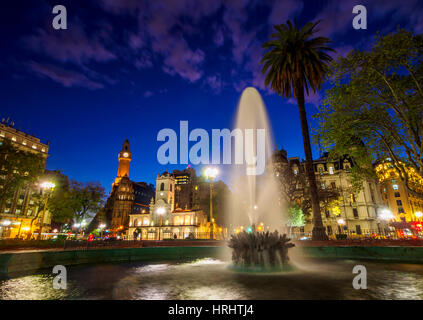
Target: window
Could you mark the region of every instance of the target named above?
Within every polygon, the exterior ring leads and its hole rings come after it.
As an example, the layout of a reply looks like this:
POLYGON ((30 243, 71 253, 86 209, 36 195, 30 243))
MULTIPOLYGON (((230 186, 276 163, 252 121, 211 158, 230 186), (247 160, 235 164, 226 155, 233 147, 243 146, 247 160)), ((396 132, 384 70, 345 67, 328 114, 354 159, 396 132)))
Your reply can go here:
POLYGON ((318 169, 320 174, 323 175, 323 168, 322 167, 318 167, 320 168, 318 169))
POLYGON ((357 208, 353 208, 353 212, 354 218, 359 218, 358 212, 357 208))
POLYGON ((170 184, 170 192, 172 192, 172 184, 170 184))
POLYGON ((321 189, 325 189, 325 182, 322 182, 321 185, 321 189))
POLYGON ((401 214, 401 213, 405 213, 404 209, 401 207, 398 208, 398 213, 401 214))
POLYGON ((37 146, 36 145, 32 145, 33 150, 34 149, 37 149, 37 146))
POLYGON ((161 183, 160 187, 160 191, 164 191, 164 183, 161 183))
POLYGON ((401 197, 400 192, 396 192, 394 193, 395 197, 400 197, 400 195, 401 197))
POLYGON ((351 192, 350 197, 351 202, 355 203, 356 199, 354 193, 352 193, 351 192))
POLYGON ((336 182, 331 182, 331 187, 332 189, 336 189, 336 182))
POLYGON ((332 235, 332 227, 331 226, 327 226, 327 231, 328 235, 332 235))
POLYGON ((297 175, 298 174, 298 170, 296 169, 294 169, 294 175, 297 175))
POLYGON ((392 186, 394 190, 398 190, 398 185, 397 184, 393 184, 392 186))
POLYGON ((359 235, 363 234, 362 233, 361 226, 360 225, 356 225, 356 233, 359 235))
POLYGON ((396 202, 398 206, 402 206, 402 201, 400 200, 396 200, 396 202))
POLYGON ((345 165, 345 168, 346 172, 350 172, 350 166, 349 165, 345 165))
POLYGON ((329 168, 329 172, 330 174, 334 174, 334 169, 331 165, 329 168))

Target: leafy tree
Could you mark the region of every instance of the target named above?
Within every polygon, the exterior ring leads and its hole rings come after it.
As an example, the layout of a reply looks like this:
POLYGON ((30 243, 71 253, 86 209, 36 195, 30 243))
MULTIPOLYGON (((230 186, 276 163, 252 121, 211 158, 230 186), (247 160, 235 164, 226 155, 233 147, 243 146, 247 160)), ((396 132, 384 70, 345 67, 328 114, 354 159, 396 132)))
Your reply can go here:
POLYGON ((296 205, 292 206, 288 209, 288 214, 287 225, 292 228, 293 227, 300 227, 305 225, 305 219, 304 214, 300 206, 296 205))
POLYGON ((286 25, 274 25, 276 32, 270 36, 273 39, 263 44, 263 48, 268 49, 261 61, 264 65, 262 71, 266 75, 265 80, 265 85, 270 86, 272 90, 283 97, 289 98, 293 95, 297 100, 300 116, 302 131, 304 148, 306 159, 306 170, 310 187, 310 195, 312 203, 314 223, 313 232, 313 239, 317 240, 328 239, 323 226, 317 192, 316 180, 313 168, 309 131, 305 108, 305 101, 304 90, 308 96, 310 88, 313 92, 321 88, 328 68, 328 63, 333 59, 326 53, 333 50, 328 46, 330 39, 323 37, 314 37, 318 23, 309 22, 300 28, 294 19, 294 24, 288 20, 286 25))
POLYGON ((90 182, 84 183, 73 180, 71 180, 69 190, 68 204, 72 210, 74 220, 80 223, 85 219, 91 217, 101 209, 104 203, 105 189, 99 183, 95 182, 90 182))
POLYGON ((70 195, 69 182, 68 178, 64 175, 57 171, 51 171, 47 173, 46 178, 47 179, 55 184, 55 188, 50 195, 48 202, 48 209, 52 216, 52 222, 60 225, 67 222, 71 222, 73 215, 72 206, 70 206, 70 195))
POLYGON ((0 141, 0 209, 4 207, 6 201, 12 198, 15 192, 21 188, 25 188, 31 186, 39 181, 39 179, 44 171, 45 158, 38 154, 22 150, 16 147, 8 140, 4 139, 0 141))
MULTIPOLYGON (((288 204, 289 207, 299 207, 305 216, 309 216, 312 206, 312 201, 309 190, 309 185, 307 182, 307 176, 304 165, 300 164, 300 166, 295 173, 290 165, 286 163, 287 164, 278 166, 276 170, 277 172, 276 176, 279 182, 279 188, 281 196, 284 202, 288 204)), ((324 210, 331 206, 332 201, 340 196, 338 189, 326 188, 322 188, 320 183, 317 188, 317 192, 320 208, 324 210)))
POLYGON ((316 117, 319 121, 319 126, 314 138, 321 143, 323 148, 331 151, 331 157, 349 153, 354 159, 355 165, 352 169, 352 180, 355 190, 360 189, 364 177, 375 177, 371 163, 380 160, 391 159, 393 165, 410 192, 417 196, 423 196, 413 188, 413 181, 407 173, 407 167, 423 177, 423 64, 423 37, 401 29, 385 36, 377 35, 375 44, 370 51, 353 50, 345 58, 341 57, 332 64, 330 74, 333 86, 327 91, 324 103, 316 117))

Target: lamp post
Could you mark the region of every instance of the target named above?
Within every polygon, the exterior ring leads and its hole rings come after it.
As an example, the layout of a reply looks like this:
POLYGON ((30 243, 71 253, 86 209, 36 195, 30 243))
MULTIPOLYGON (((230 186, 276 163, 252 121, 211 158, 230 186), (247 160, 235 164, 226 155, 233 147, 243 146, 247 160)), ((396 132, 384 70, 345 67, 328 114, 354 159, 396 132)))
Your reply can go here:
POLYGON ((339 218, 337 221, 338 225, 340 226, 340 230, 343 235, 343 227, 344 227, 346 223, 344 219, 343 218, 339 218))
MULTIPOLYGON (((41 215, 40 222, 39 232, 38 236, 38 240, 42 239, 41 238, 42 228, 44 224, 44 218, 47 206, 50 193, 47 192, 46 196, 43 210, 41 215)), ((48 181, 41 183, 40 186, 43 190, 48 191, 52 190, 55 188, 55 184, 51 182, 46 182, 48 181)))
MULTIPOLYGON (((395 217, 392 213, 388 208, 384 208, 379 211, 378 218, 384 221, 385 221, 386 224, 389 224, 389 220, 390 221, 395 219, 395 217)), ((384 230, 386 230, 385 227, 384 230)))
POLYGON ((102 240, 103 238, 103 231, 106 226, 105 224, 101 224, 100 223, 99 228, 101 230, 101 234, 100 235, 102 240))
POLYGON ((166 210, 164 207, 161 207, 157 208, 156 212, 159 216, 159 224, 158 222, 159 229, 158 229, 159 231, 158 240, 162 240, 159 238, 161 238, 160 234, 161 232, 161 228, 163 220, 163 217, 161 217, 165 214, 166 210))
POLYGON ((210 183, 210 238, 212 241, 214 237, 213 234, 214 223, 213 214, 213 206, 212 202, 213 192, 213 181, 216 177, 218 173, 218 170, 215 168, 207 167, 205 171, 205 175, 206 179, 208 179, 210 183))

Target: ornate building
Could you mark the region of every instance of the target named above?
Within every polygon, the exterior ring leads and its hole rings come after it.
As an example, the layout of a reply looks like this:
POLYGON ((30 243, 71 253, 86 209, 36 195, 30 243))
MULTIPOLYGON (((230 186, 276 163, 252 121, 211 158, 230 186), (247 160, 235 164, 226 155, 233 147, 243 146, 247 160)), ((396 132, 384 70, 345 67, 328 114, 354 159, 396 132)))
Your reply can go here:
MULTIPOLYGON (((320 198, 322 221, 329 236, 333 236, 338 233, 347 233, 353 236, 366 236, 379 231, 383 228, 377 218, 378 209, 384 206, 376 179, 367 179, 358 193, 354 192, 350 180, 350 171, 355 162, 348 155, 333 161, 329 159, 327 153, 318 159, 313 161, 313 166, 320 198)), ((307 178, 305 172, 305 162, 296 157, 288 159, 286 151, 282 149, 281 151, 275 150, 272 159, 277 176, 281 175, 281 198, 289 198, 288 201, 295 202, 302 206, 307 207, 303 202, 308 201, 307 178), (284 170, 290 170, 290 174, 284 174, 284 170)), ((310 235, 313 227, 312 213, 306 219, 306 224, 299 230, 302 235, 310 235)), ((307 205, 311 213, 311 202, 307 205)))
MULTIPOLYGON (((156 195, 151 200, 149 213, 138 213, 130 215, 129 230, 129 239, 148 239, 153 240, 194 238, 199 239, 203 238, 207 239, 210 238, 208 216, 200 209, 197 201, 198 185, 196 185, 197 178, 194 169, 188 168, 181 171, 175 170, 171 173, 166 171, 156 177, 156 195)), ((216 237, 219 229, 215 224, 214 228, 216 237)))
POLYGON ((418 194, 423 194, 423 179, 411 169, 405 168, 409 179, 410 185, 415 192, 411 192, 407 187, 392 164, 391 159, 387 159, 384 161, 380 162, 375 165, 375 170, 379 179, 380 189, 384 203, 388 207, 395 217, 395 220, 399 222, 408 222, 419 221, 422 219, 423 205, 423 198, 418 194))
MULTIPOLYGON (((48 211, 44 214, 42 222, 38 214, 41 209, 41 204, 40 199, 44 198, 43 190, 37 185, 32 185, 15 190, 13 197, 7 200, 4 206, 0 208, 0 238, 11 238, 20 237, 26 234, 30 234, 34 232, 38 232, 42 225, 42 232, 49 232, 51 223, 51 216, 48 211)), ((21 150, 41 155, 43 159, 44 166, 48 156, 49 144, 42 143, 40 139, 16 129, 11 125, 3 121, 0 125, 0 144, 6 139, 12 142, 14 146, 21 150)), ((7 172, 0 174, 0 187, 2 183, 1 180, 6 178, 7 172)))
POLYGON ((118 159, 119 163, 117 175, 112 186, 112 190, 106 203, 105 209, 106 217, 111 228, 115 233, 124 234, 128 227, 130 214, 137 213, 145 214, 149 212, 149 206, 150 200, 154 195, 154 187, 150 184, 143 182, 134 182, 129 179, 129 167, 132 156, 128 139, 126 139, 123 144, 122 148, 118 155, 118 159))

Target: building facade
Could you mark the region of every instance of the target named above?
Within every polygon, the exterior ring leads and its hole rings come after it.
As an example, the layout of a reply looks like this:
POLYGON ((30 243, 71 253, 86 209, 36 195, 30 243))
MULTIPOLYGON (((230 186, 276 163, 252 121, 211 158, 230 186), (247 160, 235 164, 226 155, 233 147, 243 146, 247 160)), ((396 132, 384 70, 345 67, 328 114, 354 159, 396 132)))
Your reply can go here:
POLYGON ((107 200, 105 207, 105 211, 107 222, 114 234, 125 236, 129 226, 129 218, 131 214, 145 214, 149 212, 149 206, 151 198, 154 198, 155 191, 153 185, 142 182, 135 182, 129 179, 129 174, 130 162, 132 158, 132 154, 130 150, 130 144, 127 138, 123 144, 121 150, 118 155, 118 168, 117 175, 112 186, 112 190, 107 200))
MULTIPOLYGON (((51 215, 47 210, 43 216, 39 214, 42 206, 43 200, 46 196, 45 191, 42 190, 38 184, 18 188, 15 192, 10 200, 9 198, 4 205, 0 208, 0 238, 19 238, 26 237, 35 232, 39 232, 41 226, 43 232, 49 232, 51 224, 51 215)), ((18 149, 36 154, 41 155, 43 160, 43 165, 45 168, 45 163, 48 156, 49 144, 42 143, 40 139, 16 129, 4 121, 0 125, 0 144, 7 139, 18 149)), ((6 178, 7 173, 3 173, 0 177, 0 186, 1 180, 6 178)), ((47 171, 47 176, 50 174, 47 171)))
MULTIPOLYGON (((342 233, 357 237, 368 236, 375 233, 379 233, 386 226, 377 218, 378 210, 384 206, 377 179, 370 179, 364 180, 360 192, 354 192, 350 180, 351 169, 354 165, 353 159, 347 156, 342 157, 336 160, 330 160, 327 153, 312 162, 320 199, 320 208, 323 224, 329 237, 342 233)), ((294 178, 288 180, 293 186, 282 185, 283 190, 288 190, 295 202, 300 206, 304 200, 310 202, 310 213, 306 218, 306 224, 302 227, 296 228, 297 233, 301 236, 310 236, 313 228, 313 220, 311 208, 311 202, 308 195, 308 181, 305 171, 305 162, 296 157, 288 158, 286 150, 274 151, 272 158, 277 175, 288 168, 294 178), (303 179, 295 179, 295 176, 303 176, 303 179)), ((282 184, 287 182, 281 181, 282 184)))
MULTIPOLYGON (((175 239, 208 239, 210 236, 210 226, 207 215, 198 206, 195 200, 198 188, 195 184, 196 178, 195 170, 190 168, 181 171, 175 170, 171 173, 166 171, 156 177, 156 191, 155 198, 151 199, 150 208, 149 213, 141 214, 133 214, 130 216, 129 229, 129 239, 145 239, 152 240, 175 239)), ((215 229, 214 229, 216 237, 219 229, 215 224, 215 229)))
POLYGON ((406 186, 405 182, 400 177, 397 170, 393 166, 390 159, 380 162, 375 165, 375 170, 379 179, 380 189, 385 206, 390 209, 397 222, 409 222, 420 221, 422 220, 423 204, 423 198, 417 194, 423 194, 423 179, 411 170, 406 168, 410 181, 410 185, 415 189, 416 193, 411 192, 406 186))

